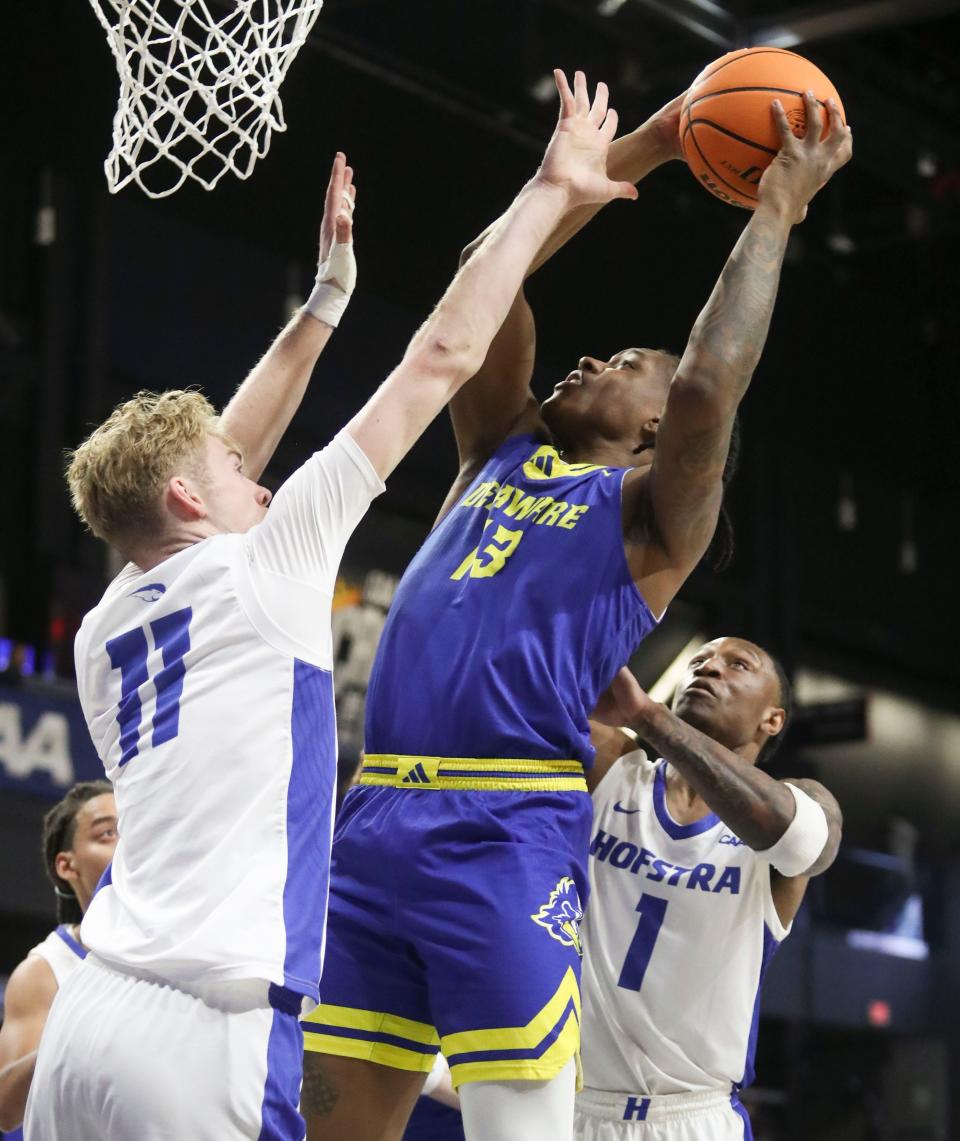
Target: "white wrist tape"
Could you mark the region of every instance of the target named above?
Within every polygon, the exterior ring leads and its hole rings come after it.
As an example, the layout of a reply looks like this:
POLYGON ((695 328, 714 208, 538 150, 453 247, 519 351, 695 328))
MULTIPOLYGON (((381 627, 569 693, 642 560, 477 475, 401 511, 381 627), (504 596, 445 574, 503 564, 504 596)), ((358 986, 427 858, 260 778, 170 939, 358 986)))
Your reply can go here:
POLYGON ((786 781, 786 786, 792 793, 796 802, 796 812, 793 820, 781 838, 770 848, 757 853, 785 876, 790 877, 800 875, 813 865, 821 855, 827 843, 829 829, 826 815, 821 805, 805 792, 786 781))
POLYGON ((336 328, 348 304, 356 283, 357 271, 352 243, 334 243, 328 256, 318 267, 317 277, 312 291, 304 308, 316 319, 336 328))

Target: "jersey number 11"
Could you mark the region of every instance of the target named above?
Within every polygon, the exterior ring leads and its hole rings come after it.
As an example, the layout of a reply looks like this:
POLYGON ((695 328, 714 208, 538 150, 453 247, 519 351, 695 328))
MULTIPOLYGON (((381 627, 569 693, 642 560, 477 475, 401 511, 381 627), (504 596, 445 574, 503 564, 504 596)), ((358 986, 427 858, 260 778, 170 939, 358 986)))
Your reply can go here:
MULTIPOLYGON (((185 672, 184 656, 190 649, 189 627, 193 609, 188 607, 156 619, 149 623, 156 649, 162 652, 163 668, 158 671, 154 679, 156 705, 153 720, 152 746, 156 746, 176 737, 179 731, 179 710, 185 672)), ((105 647, 113 667, 121 672, 121 697, 118 707, 117 720, 120 727, 121 766, 137 755, 140 735, 141 706, 140 687, 148 681, 147 662, 149 650, 145 628, 138 626, 106 642, 105 647)))

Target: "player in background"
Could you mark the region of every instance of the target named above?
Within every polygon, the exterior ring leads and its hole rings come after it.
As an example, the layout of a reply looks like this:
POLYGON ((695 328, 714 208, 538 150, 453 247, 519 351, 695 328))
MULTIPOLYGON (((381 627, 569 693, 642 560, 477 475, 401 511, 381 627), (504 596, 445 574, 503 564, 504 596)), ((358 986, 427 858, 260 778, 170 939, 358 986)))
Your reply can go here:
POLYGON ((33 948, 11 974, 4 993, 3 1025, 0 1029, 0 1131, 9 1134, 22 1123, 41 1036, 56 990, 88 953, 80 940, 79 924, 99 881, 111 859, 117 842, 117 813, 112 788, 107 781, 100 780, 76 784, 43 818, 42 845, 45 869, 56 894, 59 925, 39 944, 33 948))
MULTIPOLYGON (((301 1011, 317 1001, 323 950, 336 761, 330 612, 337 568, 346 540, 387 477, 454 393, 479 367, 537 250, 565 213, 581 204, 637 195, 632 185, 610 182, 603 162, 617 123, 601 86, 594 105, 583 107, 557 72, 564 110, 537 173, 520 192, 482 253, 461 269, 391 375, 334 440, 290 477, 274 498, 253 480, 234 432, 197 393, 143 394, 121 406, 75 453, 68 476, 75 502, 90 527, 132 561, 85 619, 76 643, 78 687, 88 726, 117 794, 123 837, 82 925, 89 956, 57 995, 42 1043, 26 1114, 26 1141, 297 1140, 305 1131, 298 1107, 302 1069, 301 1011)), ((303 319, 332 324, 328 296, 303 319)))
MULTIPOLYGON (((541 407, 529 388, 533 359, 533 319, 520 291, 477 376, 450 402, 461 467, 436 526, 410 565, 397 591, 381 637, 366 699, 365 766, 339 817, 334 847, 328 954, 321 1005, 305 1022, 304 1108, 312 1141, 396 1139, 438 1048, 448 1057, 469 1141, 568 1137, 572 1125, 580 993, 579 920, 587 891, 586 862, 592 814, 582 774, 593 759, 587 716, 615 674, 650 630, 706 550, 716 529, 732 425, 765 342, 790 232, 818 190, 851 156, 851 136, 833 105, 827 137, 794 138, 780 104, 773 104, 783 146, 759 184, 759 201, 696 324, 681 360, 652 349, 628 349, 605 361, 586 356, 541 407)), ((635 180, 678 153, 676 101, 611 150, 611 175, 635 180)), ((586 221, 591 211, 581 209, 550 236, 539 261, 586 221)), ((500 223, 489 230, 466 266, 500 235, 500 223)), ((597 279, 571 284, 576 290, 598 289, 597 279)), ((820 116, 816 101, 807 96, 808 118, 820 116)), ((632 280, 612 280, 610 288, 635 288, 632 280)))
POLYGON ((616 725, 629 726, 659 759, 648 758, 620 729, 594 725, 597 755, 588 779, 595 804, 590 857, 591 898, 583 923, 583 1090, 577 1098, 577 1141, 732 1141, 751 1138, 750 1122, 738 1095, 753 1080, 761 984, 770 959, 790 930, 810 878, 830 868, 841 840, 842 815, 835 799, 820 783, 807 779, 775 780, 758 767, 770 758, 787 726, 792 700, 784 670, 767 652, 746 639, 726 637, 709 642, 693 655, 671 709, 649 699, 626 668, 617 675, 602 713, 616 725))

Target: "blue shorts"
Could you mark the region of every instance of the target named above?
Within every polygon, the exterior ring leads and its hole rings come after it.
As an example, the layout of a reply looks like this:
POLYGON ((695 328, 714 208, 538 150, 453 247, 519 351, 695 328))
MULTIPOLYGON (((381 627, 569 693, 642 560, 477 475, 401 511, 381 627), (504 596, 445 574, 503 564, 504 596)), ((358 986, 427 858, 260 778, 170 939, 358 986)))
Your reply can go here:
POLYGON ((321 1005, 302 1022, 306 1050, 370 1060, 396 1068, 427 1072, 441 1047, 449 1062, 454 1085, 473 1080, 548 1079, 556 1075, 579 1049, 581 947, 578 927, 588 892, 586 861, 592 813, 587 791, 462 789, 360 786, 348 793, 334 835, 326 958, 321 984, 321 1005))

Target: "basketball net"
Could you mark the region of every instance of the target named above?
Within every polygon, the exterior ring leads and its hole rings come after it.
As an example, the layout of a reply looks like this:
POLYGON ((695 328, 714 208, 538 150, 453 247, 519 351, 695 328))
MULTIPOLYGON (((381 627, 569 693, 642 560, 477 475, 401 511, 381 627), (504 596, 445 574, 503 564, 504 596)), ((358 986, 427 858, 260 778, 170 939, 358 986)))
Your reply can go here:
POLYGON ((159 0, 89 0, 107 34, 120 77, 119 103, 113 124, 113 147, 104 165, 110 192, 115 193, 133 181, 152 199, 174 194, 189 177, 210 191, 228 170, 243 180, 249 177, 257 160, 267 153, 273 132, 287 129, 278 90, 314 23, 324 0, 159 0))

